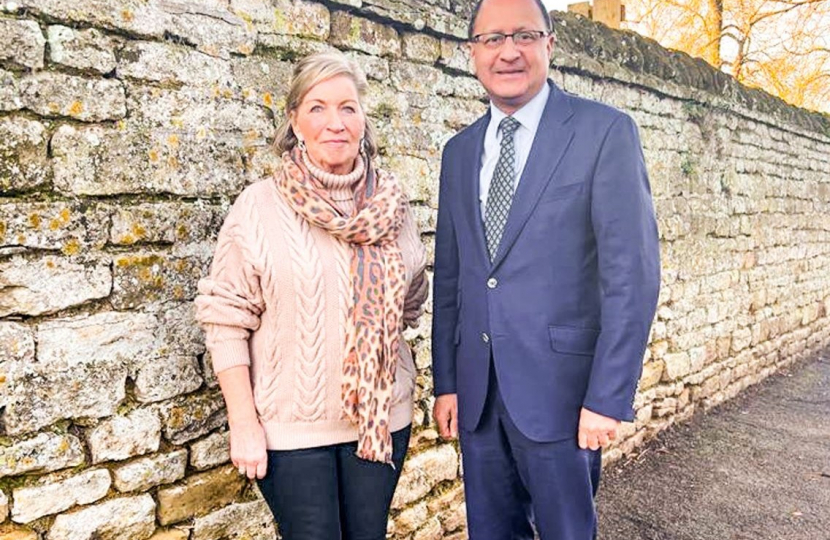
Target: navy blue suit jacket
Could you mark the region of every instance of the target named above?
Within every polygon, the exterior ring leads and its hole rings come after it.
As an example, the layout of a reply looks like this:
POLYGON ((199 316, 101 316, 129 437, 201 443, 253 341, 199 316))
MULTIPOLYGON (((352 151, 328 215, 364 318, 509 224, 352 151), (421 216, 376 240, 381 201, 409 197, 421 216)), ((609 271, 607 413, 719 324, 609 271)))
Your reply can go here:
POLYGON ((458 393, 460 428, 472 431, 477 426, 487 393, 491 349, 502 398, 515 424, 528 438, 538 441, 553 441, 576 437, 580 407, 621 420, 633 420, 632 405, 659 290, 659 242, 650 189, 636 125, 629 116, 611 107, 564 93, 550 80, 551 92, 516 191, 500 246, 492 264, 487 253, 479 199, 479 175, 485 132, 490 118, 489 113, 452 138, 444 149, 441 168, 434 282, 433 369, 435 395, 458 393))

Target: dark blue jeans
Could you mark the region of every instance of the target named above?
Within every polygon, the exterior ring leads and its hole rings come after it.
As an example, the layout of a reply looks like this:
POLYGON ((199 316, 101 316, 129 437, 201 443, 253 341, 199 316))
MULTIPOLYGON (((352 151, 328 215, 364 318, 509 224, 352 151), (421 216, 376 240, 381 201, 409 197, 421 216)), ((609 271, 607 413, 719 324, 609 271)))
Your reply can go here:
POLYGON ((257 483, 274 516, 281 536, 283 540, 385 540, 389 509, 400 474, 410 437, 411 425, 403 429, 392 434, 394 468, 387 464, 362 460, 355 455, 356 442, 346 443, 306 449, 285 451, 268 451, 268 469, 265 477, 257 483))

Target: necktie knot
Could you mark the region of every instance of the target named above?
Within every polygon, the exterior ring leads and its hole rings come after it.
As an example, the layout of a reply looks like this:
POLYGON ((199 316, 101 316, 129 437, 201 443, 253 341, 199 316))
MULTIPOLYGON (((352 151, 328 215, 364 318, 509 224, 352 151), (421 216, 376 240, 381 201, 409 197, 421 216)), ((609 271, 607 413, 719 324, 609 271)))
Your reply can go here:
POLYGON ((502 139, 503 143, 507 138, 512 140, 513 136, 521 124, 517 120, 511 116, 507 116, 503 119, 502 119, 499 125, 499 129, 502 133, 503 138, 502 139))

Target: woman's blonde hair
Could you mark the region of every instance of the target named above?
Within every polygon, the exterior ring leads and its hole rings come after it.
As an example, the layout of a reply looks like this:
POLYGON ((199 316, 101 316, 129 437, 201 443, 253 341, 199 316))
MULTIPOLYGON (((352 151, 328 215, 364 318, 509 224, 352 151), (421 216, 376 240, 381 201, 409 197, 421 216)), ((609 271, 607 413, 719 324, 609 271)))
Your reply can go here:
POLYGON ((373 125, 366 114, 363 102, 368 86, 365 75, 356 63, 350 60, 342 53, 336 50, 327 50, 309 55, 300 60, 294 68, 291 84, 286 100, 284 111, 286 116, 278 128, 274 144, 280 152, 291 151, 297 144, 298 140, 291 125, 291 114, 297 110, 304 97, 313 87, 322 82, 337 76, 346 76, 353 82, 357 90, 361 111, 365 118, 364 149, 369 157, 375 157, 377 153, 376 137, 373 125))

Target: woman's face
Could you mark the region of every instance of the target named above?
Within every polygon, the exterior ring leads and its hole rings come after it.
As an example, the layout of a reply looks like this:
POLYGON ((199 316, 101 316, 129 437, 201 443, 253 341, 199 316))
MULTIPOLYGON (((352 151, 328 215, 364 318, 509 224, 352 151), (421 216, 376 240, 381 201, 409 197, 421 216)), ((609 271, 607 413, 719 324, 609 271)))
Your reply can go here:
POLYGON ((309 156, 314 163, 325 171, 337 174, 347 174, 353 170, 354 162, 358 154, 360 142, 365 130, 365 118, 359 102, 358 92, 352 80, 343 74, 323 81, 312 87, 306 94, 296 110, 291 113, 291 123, 295 134, 305 142, 309 156))

